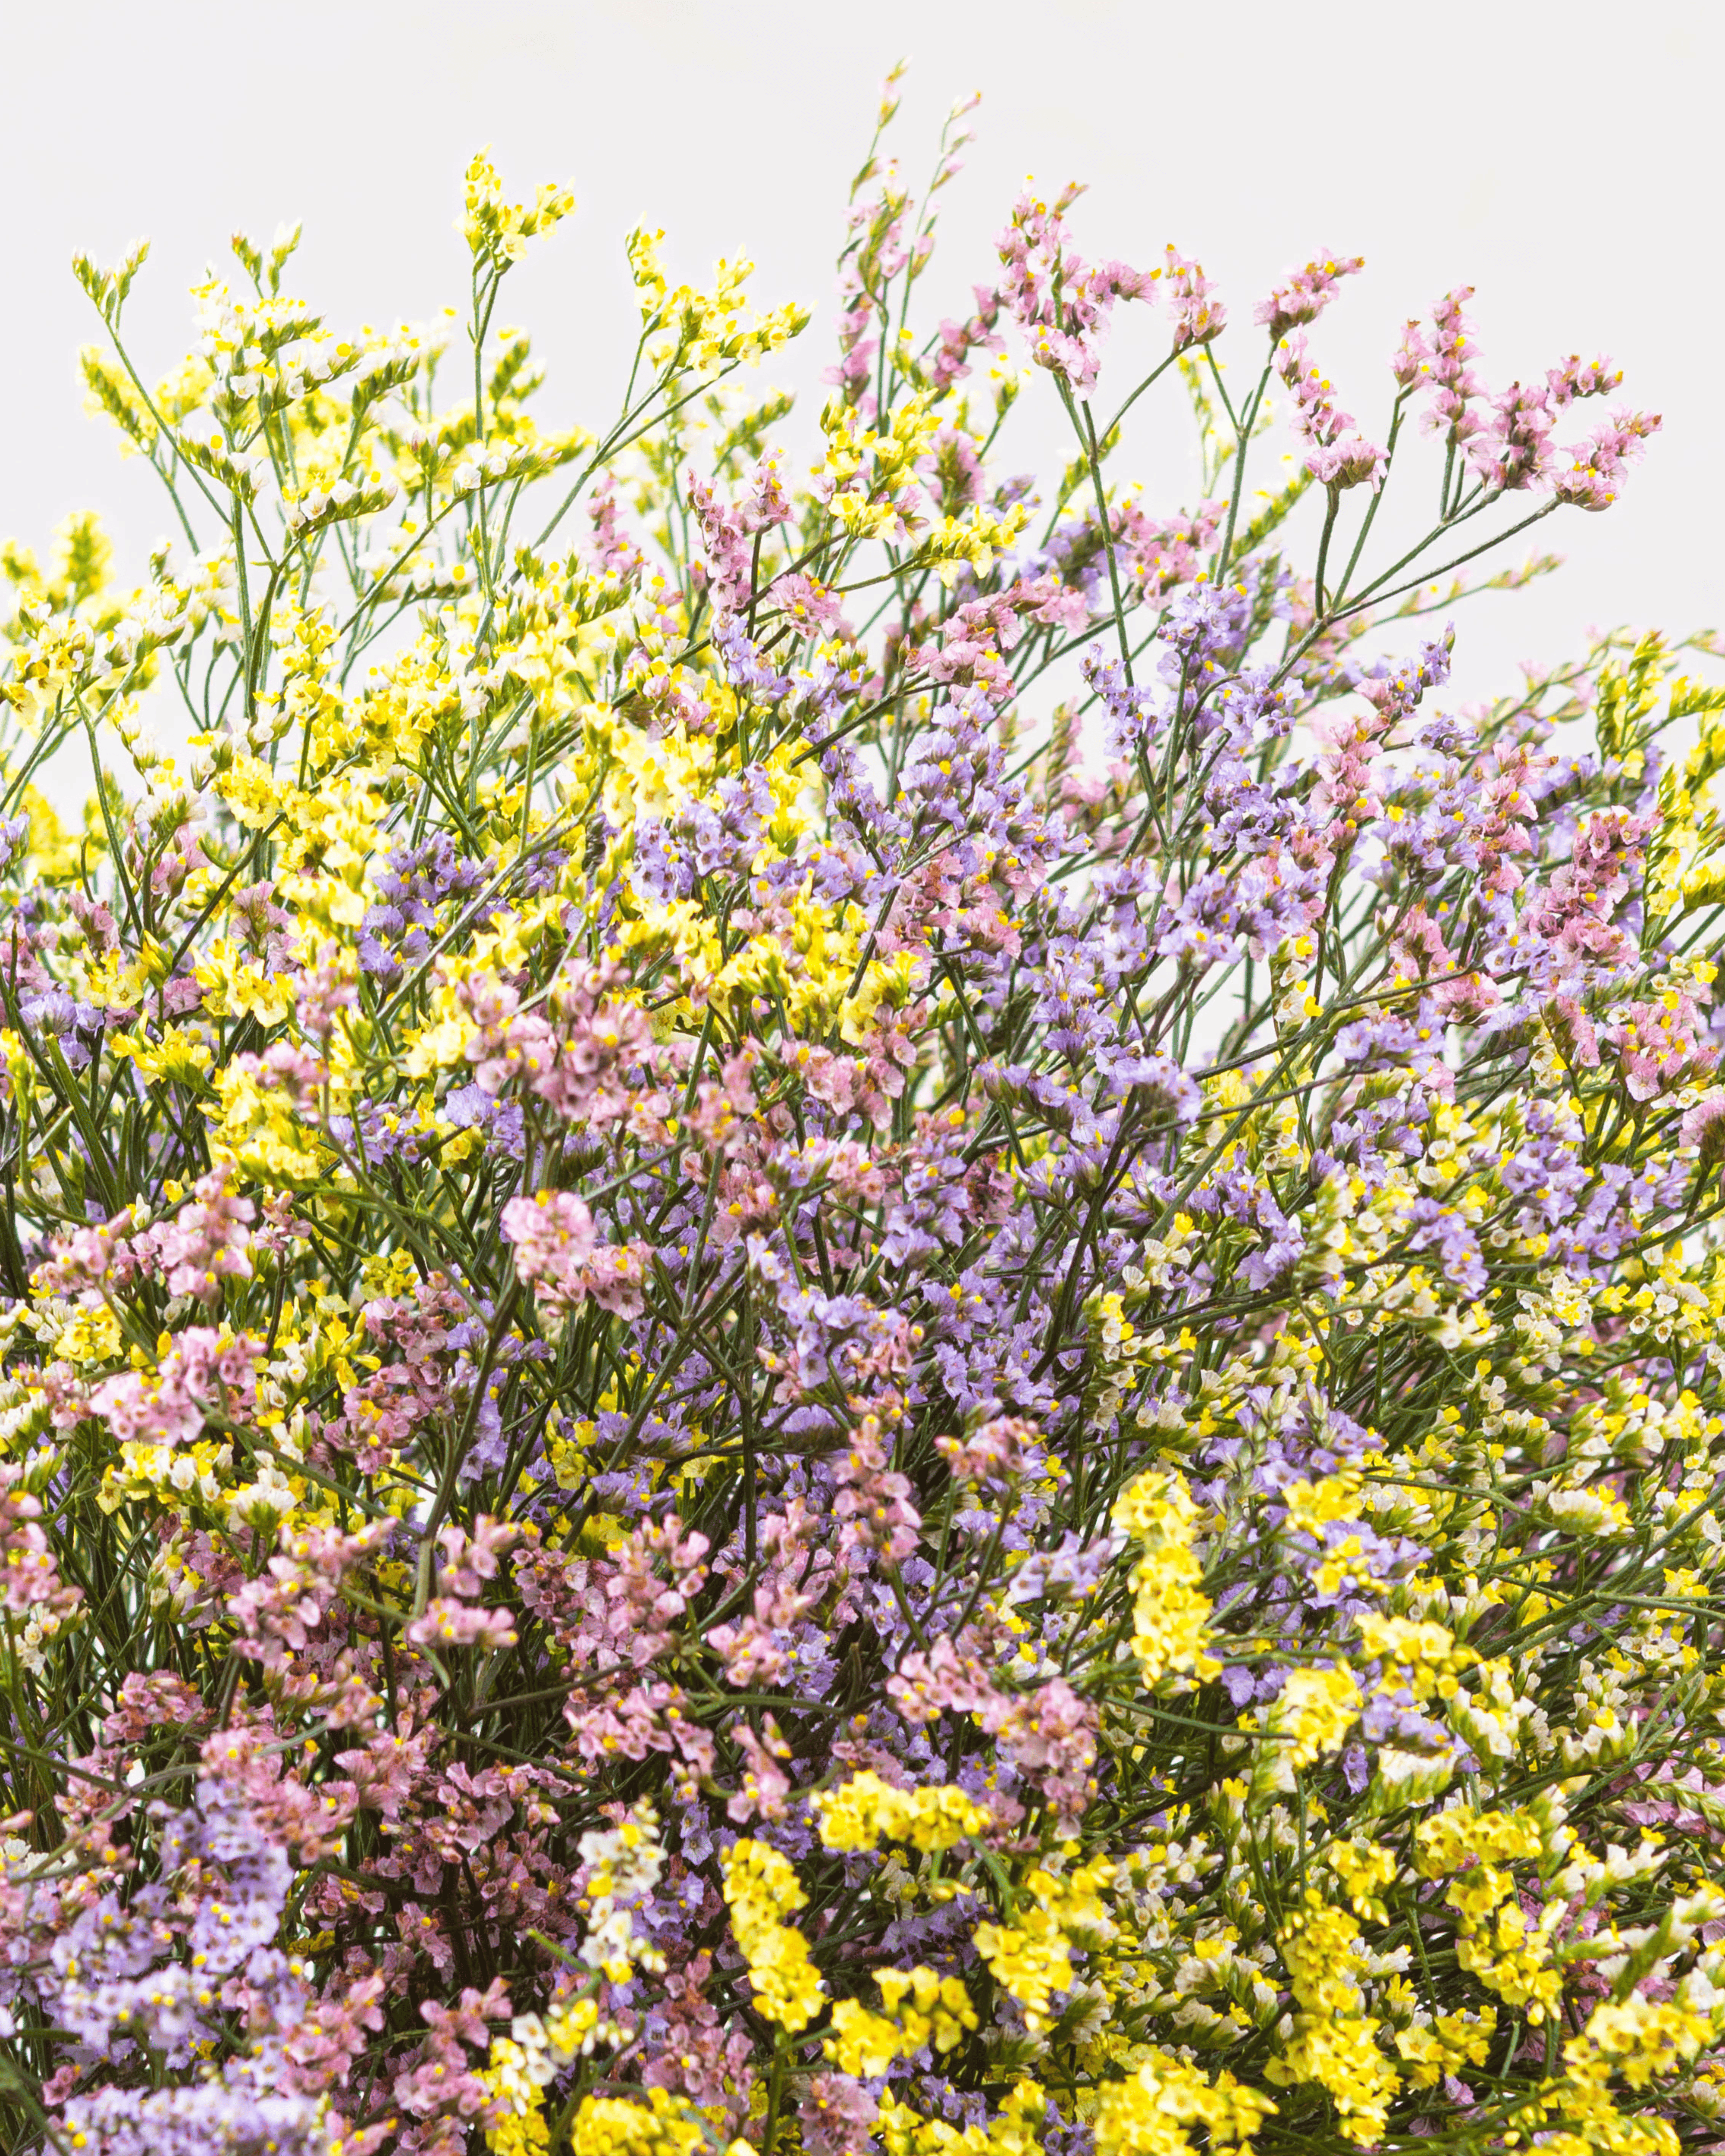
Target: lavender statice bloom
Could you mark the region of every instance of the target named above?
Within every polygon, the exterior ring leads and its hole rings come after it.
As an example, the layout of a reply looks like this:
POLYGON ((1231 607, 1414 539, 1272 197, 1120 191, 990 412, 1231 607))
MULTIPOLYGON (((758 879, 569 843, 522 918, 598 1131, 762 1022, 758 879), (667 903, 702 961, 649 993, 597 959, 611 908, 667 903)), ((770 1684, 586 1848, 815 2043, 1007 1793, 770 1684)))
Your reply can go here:
POLYGON ((1086 1543, 1070 1531, 1054 1551, 1038 1551, 1014 1572, 1006 1599, 1013 1604, 1040 1600, 1063 1600, 1087 1594, 1097 1585, 1111 1560, 1112 1543, 1107 1538, 1086 1543))
POLYGON ((405 969, 422 964, 429 952, 437 923, 437 909, 445 900, 465 897, 481 887, 491 872, 491 864, 460 856, 448 833, 440 831, 418 845, 398 848, 391 855, 388 869, 376 880, 381 901, 367 910, 358 944, 361 965, 387 988, 398 984, 405 969))
POLYGON ((1199 970, 1232 958, 1237 947, 1240 898, 1236 878, 1226 871, 1215 870, 1199 875, 1161 916, 1157 946, 1158 954, 1199 970))
POLYGON ((176 1896, 160 1882, 145 1887, 124 1907, 110 1894, 89 1905, 54 1943, 51 1976, 44 1983, 57 2019, 95 2051, 106 2050, 118 2030, 126 2041, 142 2036, 173 2064, 184 2065, 215 2033, 220 1982, 275 1938, 295 1870, 284 1847, 260 1828, 248 1811, 214 1784, 200 1784, 196 1808, 166 1818, 160 1830, 163 1875, 183 1874, 190 1886, 176 1896), (180 1942, 186 1958, 169 1958, 180 1942))
POLYGON ((1139 1111, 1153 1119, 1166 1119, 1181 1126, 1194 1122, 1203 1108, 1202 1096, 1197 1085, 1171 1056, 1162 1051, 1145 1053, 1104 1047, 1096 1055, 1097 1066, 1105 1077, 1110 1097, 1122 1101, 1130 1099, 1139 1111))
POLYGON ((1486 1274, 1477 1235, 1471 1224, 1454 1208, 1440 1204, 1435 1199, 1423 1197, 1414 1201, 1410 1217, 1412 1224, 1408 1238, 1408 1250, 1415 1252, 1431 1250, 1438 1254, 1445 1278, 1461 1293, 1475 1297, 1485 1291, 1486 1274))
POLYGON ((480 1128, 492 1149, 516 1160, 522 1158, 525 1139, 524 1112, 518 1103, 488 1094, 477 1083, 454 1089, 444 1097, 440 1111, 445 1119, 459 1128, 480 1128))
POLYGON ((833 814, 840 823, 850 826, 866 844, 873 844, 889 869, 899 859, 911 828, 910 817, 882 801, 874 777, 856 752, 847 744, 839 743, 823 750, 820 759, 821 773, 828 783, 833 814))
POLYGON ((1230 740, 1243 747, 1260 747, 1266 742, 1286 737, 1299 716, 1305 701, 1297 683, 1280 676, 1280 670, 1266 665, 1246 670, 1219 685, 1211 701, 1212 724, 1226 727, 1230 740))
POLYGON ((528 849, 519 874, 517 887, 524 896, 532 898, 554 888, 570 857, 567 850, 539 843, 528 849))
POLYGON ((1368 665, 1349 665, 1346 674, 1378 710, 1388 726, 1410 716, 1427 690, 1441 685, 1450 675, 1454 634, 1453 627, 1423 644, 1415 658, 1397 661, 1382 658, 1368 665))
POLYGON ((1213 825, 1215 851, 1231 850, 1252 855, 1270 853, 1291 835, 1300 822, 1300 806, 1293 796, 1295 774, 1286 772, 1267 784, 1253 776, 1240 757, 1224 753, 1220 755, 1204 788, 1205 808, 1213 825))
POLYGON ((325 2128, 326 2106, 317 2097, 270 2092, 266 2076, 237 2062, 217 2078, 189 2086, 151 2091, 107 2087, 72 2099, 66 2107, 66 2123, 78 2142, 107 2156, 325 2156, 330 2143, 325 2128))
POLYGON ((1440 712, 1424 720, 1415 736, 1416 744, 1445 756, 1458 757, 1470 753, 1476 739, 1476 730, 1468 719, 1440 712))
POLYGON ((1297 1263, 1306 1250, 1306 1237, 1297 1221, 1289 1221, 1272 1195, 1267 1190, 1259 1194, 1255 1209, 1258 1225, 1265 1231, 1267 1240, 1261 1249, 1248 1253, 1241 1265, 1241 1276, 1254 1291, 1260 1291, 1282 1278, 1297 1263))
POLYGON ((1124 665, 1119 659, 1105 662, 1099 647, 1092 647, 1080 664, 1082 675, 1103 704, 1107 715, 1106 742, 1110 757, 1127 757, 1155 742, 1164 720, 1158 696, 1152 689, 1127 681, 1124 665))
POLYGON ((1554 1227, 1573 1215, 1581 1194, 1589 1187, 1589 1175, 1580 1158, 1578 1133, 1572 1136, 1559 1131, 1555 1113, 1547 1103, 1534 1101, 1529 1107, 1527 1138, 1503 1163, 1499 1173, 1507 1188, 1524 1201, 1524 1214, 1538 1219, 1546 1227, 1554 1227))
POLYGON ((397 1158, 411 1162, 421 1159, 435 1143, 434 1133, 423 1119, 408 1120, 382 1103, 369 1099, 360 1101, 356 1116, 339 1115, 330 1116, 328 1127, 332 1137, 344 1147, 362 1152, 367 1160, 380 1162, 397 1158))
POLYGON ((759 766, 751 766, 737 777, 720 781, 714 803, 694 802, 677 822, 696 877, 721 875, 747 875, 752 870, 773 804, 768 777, 759 766))
POLYGON ((1239 651, 1249 617, 1250 602, 1248 593, 1235 583, 1220 588, 1204 583, 1181 590, 1165 611, 1158 636, 1173 660, 1163 660, 1163 675, 1178 680, 1183 667, 1189 673, 1204 664, 1226 660, 1239 651))
POLYGON ((765 702, 778 704, 791 694, 794 685, 792 677, 778 671, 762 655, 747 634, 742 619, 733 613, 715 620, 711 634, 727 680, 735 688, 746 689, 765 702))
POLYGON ((85 1070, 91 1060, 92 1043, 100 1040, 105 1024, 105 1012, 91 1004, 75 1000, 64 990, 55 988, 21 1000, 20 1014, 28 1026, 54 1038, 69 1071, 85 1070))
POLYGON ((643 816, 636 823, 630 878, 636 886, 662 903, 688 897, 694 888, 695 870, 675 844, 672 834, 663 819, 643 816))

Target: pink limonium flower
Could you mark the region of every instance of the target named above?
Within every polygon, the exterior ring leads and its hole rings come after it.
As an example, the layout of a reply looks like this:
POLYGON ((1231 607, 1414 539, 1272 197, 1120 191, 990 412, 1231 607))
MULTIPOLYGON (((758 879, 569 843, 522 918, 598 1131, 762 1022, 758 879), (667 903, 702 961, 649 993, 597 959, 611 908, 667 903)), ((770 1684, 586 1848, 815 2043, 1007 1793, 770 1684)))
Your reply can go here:
POLYGON ((1639 1001, 1630 1004, 1606 1035, 1618 1058, 1630 1096, 1638 1101, 1651 1101, 1711 1071, 1719 1051, 1697 1039, 1703 1020, 1692 997, 1676 993, 1661 1002, 1639 1001))
POLYGON ((1254 321, 1268 327, 1272 341, 1280 340, 1289 330, 1312 322, 1336 297, 1343 280, 1360 271, 1364 266, 1363 256, 1345 257, 1328 251, 1289 274, 1255 307, 1254 321))
POLYGON ((1361 434, 1352 415, 1338 408, 1333 387, 1315 364, 1308 363, 1305 336, 1296 331, 1279 341, 1275 357, 1276 370, 1294 395, 1296 429, 1309 444, 1306 468, 1325 485, 1343 490, 1366 482, 1376 491, 1388 468, 1387 452, 1361 434))
POLYGON ((1553 459, 1548 438, 1554 419, 1548 386, 1537 382, 1524 386, 1518 382, 1491 399, 1489 419, 1466 446, 1468 463, 1493 491, 1517 491, 1538 486, 1548 479, 1553 459))
POLYGON ((1173 325, 1173 350, 1177 353, 1194 345, 1209 344, 1222 333, 1228 321, 1227 306, 1214 295, 1214 284, 1206 278, 1201 263, 1181 255, 1171 244, 1165 249, 1165 270, 1168 301, 1173 325))
POLYGON ((1399 386, 1404 390, 1411 388, 1427 373, 1432 357, 1432 347, 1417 319, 1409 319, 1404 325, 1402 337, 1391 357, 1391 370, 1399 386))
POLYGON ((1473 295, 1473 286, 1458 286, 1445 295, 1432 309, 1433 335, 1418 370, 1429 391, 1429 407, 1422 424, 1428 432, 1443 432, 1452 446, 1461 447, 1484 425, 1472 406, 1485 393, 1485 384, 1473 365, 1478 349, 1477 330, 1464 308, 1473 295))
POLYGON ((1524 490, 1551 485, 1558 500, 1593 510, 1609 506, 1620 489, 1625 466, 1642 454, 1644 442, 1661 425, 1658 416, 1617 410, 1585 440, 1564 452, 1572 460, 1570 467, 1555 475, 1557 459, 1548 440, 1558 412, 1582 398, 1606 393, 1621 385, 1622 373, 1606 356, 1586 362, 1574 355, 1547 372, 1544 382, 1516 383, 1490 399, 1489 415, 1466 444, 1468 461, 1490 489, 1497 491, 1524 490))
POLYGON ((192 1296, 208 1304, 218 1299, 223 1280, 251 1276, 249 1224, 256 1215, 251 1200, 235 1195, 230 1188, 234 1170, 221 1165, 198 1180, 191 1201, 178 1211, 171 1222, 157 1223, 140 1240, 151 1250, 172 1296, 192 1296))
POLYGON ((1116 301, 1150 297, 1160 271, 1138 271, 1117 260, 1090 264, 1074 248, 1064 214, 1082 190, 1074 184, 1063 192, 1051 208, 1027 189, 1014 203, 1011 221, 995 242, 1004 270, 999 287, 1001 300, 1026 335, 1034 362, 1062 377, 1077 393, 1087 392, 1096 381, 1104 341, 1116 301))
POLYGON ((1612 392, 1622 385, 1623 372, 1608 355, 1600 354, 1590 361, 1584 361, 1579 354, 1572 354, 1556 367, 1548 370, 1546 379, 1554 408, 1562 409, 1574 401, 1612 392))
POLYGON ((542 1192, 534 1199, 511 1199, 501 1211, 503 1237, 514 1245, 516 1275, 533 1286, 547 1312, 566 1312, 590 1296, 604 1309, 621 1317, 639 1312, 645 1266, 644 1254, 634 1245, 600 1243, 590 1209, 576 1194, 542 1192))
POLYGON ((1557 474, 1553 488, 1558 500, 1594 512, 1609 507, 1620 492, 1627 467, 1645 454, 1645 444, 1662 425, 1661 417, 1620 408, 1584 440, 1565 449, 1571 464, 1557 474))
POLYGON ((94 1394, 92 1405, 117 1442, 136 1441, 172 1445, 191 1443, 202 1435, 207 1414, 219 1412, 236 1420, 250 1414, 255 1398, 255 1365, 260 1356, 259 1342, 249 1337, 228 1338, 211 1327, 194 1327, 176 1336, 152 1369, 131 1371, 105 1379, 94 1394))
POLYGON ((17 1487, 23 1471, 15 1464, 0 1464, 0 1609, 24 1614, 33 1607, 65 1613, 83 1599, 83 1589, 60 1579, 56 1554, 39 1524, 44 1508, 39 1498, 17 1487))
POLYGON ((509 1201, 501 1212, 503 1237, 514 1246, 516 1276, 535 1286, 542 1300, 551 1306, 568 1306, 581 1301, 586 1292, 583 1268, 598 1239, 591 1211, 574 1193, 541 1191, 534 1199, 519 1198, 509 1201))
POLYGON ((691 470, 687 475, 688 492, 706 547, 706 585, 716 611, 732 614, 747 608, 752 595, 757 542, 761 534, 789 519, 792 509, 784 489, 778 454, 770 451, 763 454, 739 498, 733 503, 724 503, 716 489, 691 470))

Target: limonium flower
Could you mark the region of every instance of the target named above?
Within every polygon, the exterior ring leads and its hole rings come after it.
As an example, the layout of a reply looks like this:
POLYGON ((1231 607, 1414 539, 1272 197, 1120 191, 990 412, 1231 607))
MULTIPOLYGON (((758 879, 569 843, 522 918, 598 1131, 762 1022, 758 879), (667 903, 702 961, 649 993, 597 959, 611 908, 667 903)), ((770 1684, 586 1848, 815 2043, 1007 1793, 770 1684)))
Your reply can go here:
POLYGON ((565 410, 505 295, 574 210, 560 183, 525 194, 482 151, 465 169, 465 307, 368 329, 300 295, 293 226, 199 282, 185 355, 143 350, 127 309, 146 257, 75 265, 100 336, 80 361, 93 412, 165 489, 171 540, 131 560, 89 511, 0 563, 0 2146, 128 2156, 1154 2156, 1373 2148, 1661 2156, 1725 2144, 1725 1775, 1717 1631, 1725 1420, 1720 645, 1617 633, 1465 710, 1449 684, 1463 601, 1552 566, 1491 555, 1538 521, 1612 506, 1657 429, 1604 355, 1485 354, 1457 283, 1342 408, 1321 352, 1332 302, 1372 303, 1360 257, 1325 250, 1282 276, 1239 326, 1201 265, 1072 187, 1016 201, 947 316, 921 305, 974 100, 955 105, 922 192, 890 154, 896 71, 837 235, 837 338, 813 410, 796 404, 800 300, 752 300, 746 259, 686 274, 675 232, 629 234, 613 408, 565 410), (1158 501, 1122 475, 1196 417, 1191 493, 1158 501), (1127 302, 1165 305, 1168 341, 1132 381, 1106 339, 1127 302), (1070 449, 1032 473, 1016 432, 1025 399, 1070 431, 1070 449))

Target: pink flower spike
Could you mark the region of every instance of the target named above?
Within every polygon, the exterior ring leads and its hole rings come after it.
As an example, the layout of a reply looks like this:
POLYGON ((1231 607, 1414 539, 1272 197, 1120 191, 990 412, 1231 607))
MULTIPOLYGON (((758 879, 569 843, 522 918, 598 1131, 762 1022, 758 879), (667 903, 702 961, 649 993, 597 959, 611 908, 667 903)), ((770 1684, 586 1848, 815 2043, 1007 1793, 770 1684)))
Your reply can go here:
POLYGON ((1027 191, 1014 203, 1011 223, 998 235, 996 244, 1004 272, 999 288, 999 300, 1027 335, 1032 362, 1065 378, 1076 390, 1086 391, 1095 383, 1101 352, 1116 301, 1150 297, 1160 271, 1138 271, 1119 261, 1090 264, 1076 249, 1063 216, 1083 189, 1075 183, 1065 188, 1051 208, 1027 191))
POLYGON ((1226 305, 1212 296, 1214 288, 1197 261, 1183 257, 1170 244, 1165 250, 1168 294, 1174 317, 1173 351, 1178 353, 1191 346, 1212 341, 1227 325, 1226 305))
POLYGON ((1363 256, 1347 257, 1327 253, 1286 276, 1255 309, 1254 321, 1268 327, 1272 340, 1279 340, 1288 330, 1313 321, 1336 296, 1342 280, 1363 269, 1363 256))
POLYGON ((1661 429, 1661 415, 1637 413, 1621 408, 1582 443, 1570 445, 1565 452, 1573 460, 1570 468, 1558 475, 1553 489, 1558 501, 1595 512, 1609 507, 1620 491, 1626 466, 1645 454, 1645 442, 1661 429))
POLYGON ((1315 365, 1307 365, 1306 340, 1297 331, 1281 340, 1273 361, 1277 372, 1294 394, 1294 427, 1310 445, 1306 468, 1325 485, 1344 489, 1368 482, 1375 492, 1388 470, 1388 452, 1360 434, 1352 415, 1339 408, 1334 400, 1334 387, 1315 365))
POLYGON ((1391 359, 1391 370, 1398 384, 1405 390, 1429 372, 1434 351, 1416 320, 1409 320, 1405 325, 1402 338, 1391 359))
POLYGON ((1578 399, 1610 393, 1622 385, 1623 373, 1609 356, 1603 354, 1587 362, 1574 353, 1558 366, 1548 371, 1546 378, 1553 408, 1562 409, 1578 399))
POLYGON ((1469 461, 1493 491, 1520 490, 1543 484, 1548 474, 1552 457, 1548 439, 1554 418, 1545 386, 1514 384, 1491 401, 1491 418, 1466 447, 1469 461))
POLYGON ((574 1193, 542 1191, 534 1199, 518 1198, 509 1201, 501 1212, 503 1237, 514 1246, 516 1274, 524 1281, 536 1286, 542 1300, 553 1308, 580 1301, 587 1292, 583 1268, 598 1239, 589 1208, 574 1193))
POLYGON ((1417 372, 1430 388, 1430 407, 1423 423, 1426 431, 1445 433, 1451 445, 1461 446, 1481 430, 1483 423, 1470 410, 1471 401, 1486 394, 1486 385, 1472 365, 1479 346, 1476 326, 1464 308, 1473 295, 1473 286, 1457 286, 1445 295, 1432 309, 1433 337, 1417 372))
POLYGON ((1332 443, 1317 445, 1306 458, 1307 467, 1321 483, 1343 490, 1365 482, 1375 492, 1381 485, 1388 468, 1387 450, 1356 432, 1344 434, 1332 443))

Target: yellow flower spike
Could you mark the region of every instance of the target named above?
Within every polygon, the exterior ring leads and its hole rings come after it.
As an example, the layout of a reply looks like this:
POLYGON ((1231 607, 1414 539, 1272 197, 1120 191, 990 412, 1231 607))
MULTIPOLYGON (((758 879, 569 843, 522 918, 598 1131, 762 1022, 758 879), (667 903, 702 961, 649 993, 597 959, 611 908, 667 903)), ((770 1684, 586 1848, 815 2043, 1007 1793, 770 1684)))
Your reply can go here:
MULTIPOLYGON (((716 2144, 711 2120, 685 2097, 656 2086, 641 2091, 642 2097, 583 2096, 569 2130, 569 2156, 711 2156, 716 2144)), ((730 2143, 725 2156, 747 2156, 751 2144, 740 2141, 730 2143)))
POLYGON ((1362 1942, 1355 1925, 1339 1911, 1325 1907, 1316 1892, 1308 1892, 1306 1907, 1296 1913, 1277 1938, 1296 2001, 1292 2030, 1279 2056, 1266 2062, 1265 2071, 1274 2084, 1286 2087, 1315 2082, 1331 2096, 1343 2138, 1360 2146, 1369 2146, 1380 2137, 1401 2079, 1397 2069, 1377 2047, 1381 2025, 1363 2010, 1363 1999, 1357 1979, 1365 1964, 1362 1942))
POLYGON ((1069 1989, 1075 1978, 1073 1948, 1099 1944, 1111 1934, 1114 1926, 1099 1894, 1115 1882, 1116 1867, 1104 1858, 1062 1874, 1034 1867, 1024 1881, 1019 1913, 1013 1924, 982 1923, 976 1928, 973 1941, 998 1983, 1018 2002, 1033 2035, 1048 2025, 1053 1994, 1069 1989))
POLYGON ((1189 1675, 1207 1681, 1220 1674, 1221 1665, 1206 1649, 1211 1604, 1199 1589, 1203 1571, 1194 1548, 1199 1512, 1182 1477, 1172 1470, 1150 1470, 1137 1478, 1114 1504, 1112 1524, 1139 1544, 1142 1552, 1130 1577, 1134 1604, 1132 1647, 1147 1686, 1153 1686, 1171 1675, 1189 1675))
POLYGON ((1250 2156, 1254 2133, 1279 2108, 1272 2099, 1240 2083, 1224 2068, 1211 2080, 1198 2067, 1164 2051, 1155 2051, 1122 2081, 1110 2081, 1101 2091, 1094 2120, 1096 2156, 1189 2156, 1194 2145, 1187 2134, 1189 2127, 1204 2129, 1211 2148, 1235 2148, 1250 2156))
POLYGON ((723 1859, 724 1895, 731 1912, 732 1932, 747 1964, 757 2011, 794 2035, 817 2016, 825 1995, 824 1987, 809 1958, 808 1943, 794 1926, 779 1921, 808 1900, 788 1861, 765 1842, 746 1839, 738 1840, 723 1859))
POLYGON ((957 1786, 926 1784, 904 1790, 886 1784, 871 1770, 864 1770, 833 1789, 816 1793, 809 1800, 824 1846, 834 1851, 858 1851, 876 1848, 883 1839, 901 1840, 925 1853, 950 1849, 968 1837, 985 1832, 993 1825, 992 1815, 957 1786))
POLYGON ((551 182, 542 185, 532 206, 510 205, 504 201, 502 181, 486 149, 475 153, 467 167, 464 214, 459 228, 475 259, 501 273, 524 256, 527 239, 549 232, 576 208, 572 194, 551 182))

